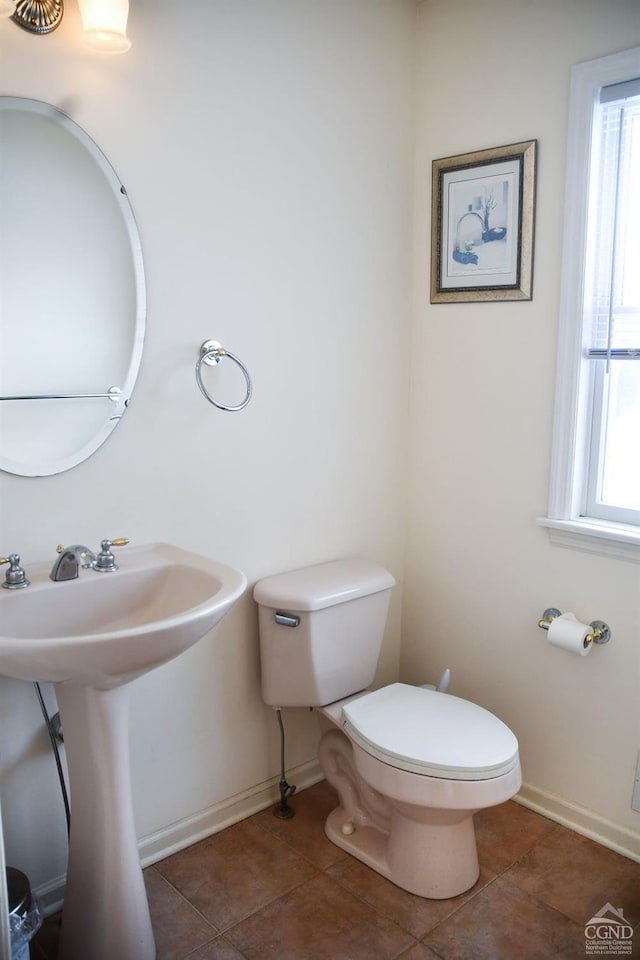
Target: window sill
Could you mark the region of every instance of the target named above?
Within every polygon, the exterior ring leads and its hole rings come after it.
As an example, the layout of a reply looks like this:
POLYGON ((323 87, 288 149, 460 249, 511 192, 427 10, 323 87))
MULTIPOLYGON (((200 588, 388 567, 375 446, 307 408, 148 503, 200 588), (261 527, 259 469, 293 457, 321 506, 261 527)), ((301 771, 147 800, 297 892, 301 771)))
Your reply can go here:
POLYGON ((550 541, 564 546, 628 560, 640 562, 640 528, 620 524, 584 519, 565 520, 540 517, 536 520, 538 525, 548 528, 550 541))

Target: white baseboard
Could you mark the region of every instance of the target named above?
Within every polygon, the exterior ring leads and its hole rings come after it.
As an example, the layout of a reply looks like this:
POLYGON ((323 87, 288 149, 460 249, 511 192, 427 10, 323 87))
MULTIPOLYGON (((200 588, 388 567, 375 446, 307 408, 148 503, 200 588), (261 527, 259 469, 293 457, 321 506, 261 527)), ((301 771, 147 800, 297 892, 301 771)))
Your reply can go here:
MULTIPOLYGON (((185 818, 141 839, 139 845, 142 866, 146 867, 276 803, 279 798, 279 776, 256 785, 192 816, 185 818)), ((622 827, 581 806, 527 784, 523 784, 521 790, 514 800, 528 808, 635 861, 640 862, 640 834, 622 827)), ((50 915, 61 910, 66 876, 61 876, 35 890, 40 899, 45 915, 50 915)), ((302 790, 322 780, 324 776, 316 759, 288 771, 286 776, 302 790)))
MULTIPOLYGON (((274 777, 193 815, 176 822, 141 839, 138 844, 142 866, 146 867, 278 802, 279 798, 279 777, 274 777)), ((46 917, 61 910, 66 879, 63 875, 35 889, 46 917)), ((301 791, 325 778, 316 759, 305 763, 287 772, 286 776, 301 791)))
POLYGON ((65 874, 37 887, 34 887, 33 891, 38 897, 43 915, 46 917, 56 914, 62 909, 64 889, 66 882, 66 874, 65 874))
MULTIPOLYGON (((146 867, 268 807, 279 800, 279 776, 250 788, 192 816, 179 821, 142 839, 139 843, 139 848, 142 866, 146 867)), ((325 778, 316 759, 299 766, 287 772, 286 776, 295 784, 298 790, 304 789, 325 778)))
POLYGON ((585 836, 618 853, 640 863, 640 833, 624 828, 589 810, 565 799, 543 791, 529 784, 523 784, 519 794, 513 799, 526 807, 580 834, 585 836))

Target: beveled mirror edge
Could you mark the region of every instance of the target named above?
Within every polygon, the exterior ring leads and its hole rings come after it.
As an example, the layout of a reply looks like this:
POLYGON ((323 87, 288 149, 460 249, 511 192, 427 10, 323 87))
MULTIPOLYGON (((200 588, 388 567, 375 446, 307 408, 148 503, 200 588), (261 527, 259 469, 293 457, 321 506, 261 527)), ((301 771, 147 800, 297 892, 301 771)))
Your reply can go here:
POLYGON ((80 464, 93 455, 113 432, 129 403, 140 370, 146 330, 146 285, 141 241, 134 213, 126 189, 114 168, 94 139, 75 120, 55 106, 40 100, 11 96, 0 96, 0 110, 25 110, 55 120, 88 150, 111 187, 123 218, 130 249, 134 282, 135 310, 134 331, 128 368, 118 401, 108 401, 114 404, 111 413, 89 442, 85 443, 75 453, 47 462, 22 464, 0 454, 0 471, 24 477, 50 476, 67 471, 80 464))

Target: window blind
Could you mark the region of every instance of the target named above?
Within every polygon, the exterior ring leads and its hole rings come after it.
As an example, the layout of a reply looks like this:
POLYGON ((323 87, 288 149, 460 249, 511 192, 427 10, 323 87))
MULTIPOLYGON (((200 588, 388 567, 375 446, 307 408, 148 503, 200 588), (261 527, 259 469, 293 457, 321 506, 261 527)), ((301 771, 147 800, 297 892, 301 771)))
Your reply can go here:
POLYGON ((626 82, 602 88, 599 102, 595 107, 595 129, 592 150, 593 194, 589 201, 591 214, 588 228, 587 273, 585 285, 586 354, 591 358, 640 359, 640 78, 626 82))

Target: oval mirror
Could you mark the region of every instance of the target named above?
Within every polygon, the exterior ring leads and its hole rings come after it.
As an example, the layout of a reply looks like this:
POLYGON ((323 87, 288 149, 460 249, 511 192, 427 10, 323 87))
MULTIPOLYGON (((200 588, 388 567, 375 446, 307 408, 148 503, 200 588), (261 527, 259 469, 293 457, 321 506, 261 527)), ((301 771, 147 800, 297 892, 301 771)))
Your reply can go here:
POLYGON ((21 98, 0 97, 0 470, 24 476, 46 476, 70 469, 94 453, 115 427, 127 407, 141 361, 145 322, 145 296, 142 254, 134 217, 125 189, 101 150, 74 121, 49 104, 21 98))

